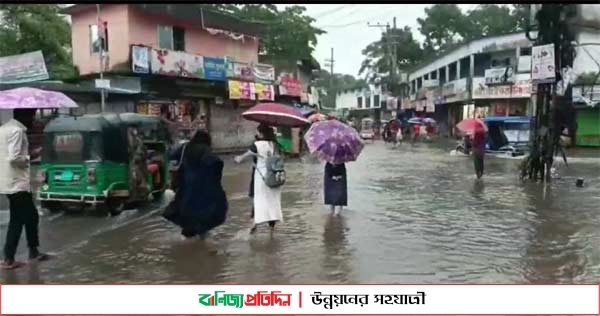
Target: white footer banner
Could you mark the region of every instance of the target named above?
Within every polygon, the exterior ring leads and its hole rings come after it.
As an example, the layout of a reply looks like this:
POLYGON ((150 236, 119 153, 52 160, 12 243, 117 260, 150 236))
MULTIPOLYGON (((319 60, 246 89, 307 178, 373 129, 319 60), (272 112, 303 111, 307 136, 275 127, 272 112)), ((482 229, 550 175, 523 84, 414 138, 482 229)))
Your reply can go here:
POLYGON ((1 285, 0 290, 0 314, 5 315, 89 314, 100 315, 118 314, 122 315, 149 314, 153 315, 194 314, 322 314, 350 315, 385 314, 439 314, 496 314, 549 314, 600 315, 600 285, 594 285, 1 285))

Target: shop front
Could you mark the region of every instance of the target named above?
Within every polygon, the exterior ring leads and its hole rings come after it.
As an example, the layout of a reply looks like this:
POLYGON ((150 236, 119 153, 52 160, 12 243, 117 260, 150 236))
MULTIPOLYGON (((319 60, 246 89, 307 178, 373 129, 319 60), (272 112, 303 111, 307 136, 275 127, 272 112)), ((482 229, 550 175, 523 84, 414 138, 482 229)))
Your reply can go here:
POLYGON ((448 132, 448 136, 455 136, 459 134, 455 127, 463 118, 464 106, 469 101, 469 93, 467 87, 467 78, 463 78, 446 83, 442 86, 441 93, 437 101, 439 107, 446 107, 448 132))
POLYGON ((517 74, 514 81, 515 82, 504 85, 490 85, 486 84, 486 78, 480 77, 473 78, 472 98, 478 107, 488 107, 490 115, 497 116, 524 116, 531 111, 531 82, 529 74, 517 74))

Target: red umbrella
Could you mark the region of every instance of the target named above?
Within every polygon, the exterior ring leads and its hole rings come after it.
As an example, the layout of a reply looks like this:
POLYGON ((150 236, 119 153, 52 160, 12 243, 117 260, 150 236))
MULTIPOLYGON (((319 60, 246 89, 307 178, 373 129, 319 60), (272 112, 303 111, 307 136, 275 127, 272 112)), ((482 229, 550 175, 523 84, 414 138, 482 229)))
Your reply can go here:
POLYGON ((261 103, 251 108, 243 113, 242 116, 246 119, 257 122, 266 124, 272 126, 278 126, 299 127, 310 123, 310 121, 304 117, 300 111, 290 106, 278 103, 261 103))
POLYGON ((463 132, 469 134, 473 134, 477 132, 487 132, 487 127, 485 123, 479 119, 475 118, 470 118, 462 121, 458 123, 456 127, 463 132))

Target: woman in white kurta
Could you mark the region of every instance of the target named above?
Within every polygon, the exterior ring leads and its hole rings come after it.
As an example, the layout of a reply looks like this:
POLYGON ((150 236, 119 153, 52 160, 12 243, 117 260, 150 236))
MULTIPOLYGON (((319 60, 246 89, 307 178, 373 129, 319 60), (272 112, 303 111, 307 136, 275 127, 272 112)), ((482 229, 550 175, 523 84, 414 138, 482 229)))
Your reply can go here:
POLYGON ((273 154, 279 149, 275 139, 275 134, 272 128, 261 124, 257 129, 257 138, 250 150, 246 153, 235 158, 236 162, 240 163, 250 157, 255 158, 255 167, 253 181, 253 216, 254 224, 250 232, 254 233, 258 224, 268 222, 272 230, 274 229, 276 222, 283 220, 281 205, 281 187, 277 188, 271 188, 267 186, 263 178, 267 174, 265 158, 273 154))

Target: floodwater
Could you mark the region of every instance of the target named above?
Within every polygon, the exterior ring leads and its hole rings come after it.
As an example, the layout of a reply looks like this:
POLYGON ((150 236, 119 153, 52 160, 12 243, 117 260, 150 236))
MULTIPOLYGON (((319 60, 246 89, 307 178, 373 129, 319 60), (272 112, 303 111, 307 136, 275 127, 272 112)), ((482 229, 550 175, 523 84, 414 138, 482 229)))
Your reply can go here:
MULTIPOLYGON (((128 211, 117 217, 42 215, 41 238, 44 249, 58 256, 51 261, 27 266, 17 271, 0 271, 0 283, 597 283, 600 277, 600 151, 581 151, 565 165, 558 164, 557 173, 560 177, 548 186, 520 181, 517 177, 518 160, 491 158, 486 161, 486 173, 482 181, 475 181, 471 159, 449 155, 449 148, 432 144, 403 145, 395 149, 380 143, 367 145, 359 161, 348 165, 349 187, 349 207, 339 218, 331 217, 327 208, 322 205, 322 164, 309 161, 287 161, 288 182, 284 188, 283 199, 285 223, 278 226, 276 234, 271 238, 265 227, 252 237, 248 237, 250 201, 246 198, 250 171, 250 165, 234 165, 227 156, 223 181, 231 201, 228 222, 214 231, 212 242, 219 250, 215 255, 201 242, 186 243, 180 240, 179 230, 160 217, 161 208, 166 202, 141 209, 128 211), (586 182, 584 189, 575 187, 575 180, 582 176, 586 182)), ((7 212, 0 212, 0 232, 3 242, 8 216, 7 212)), ((21 240, 19 256, 25 258, 25 238, 21 240)))

